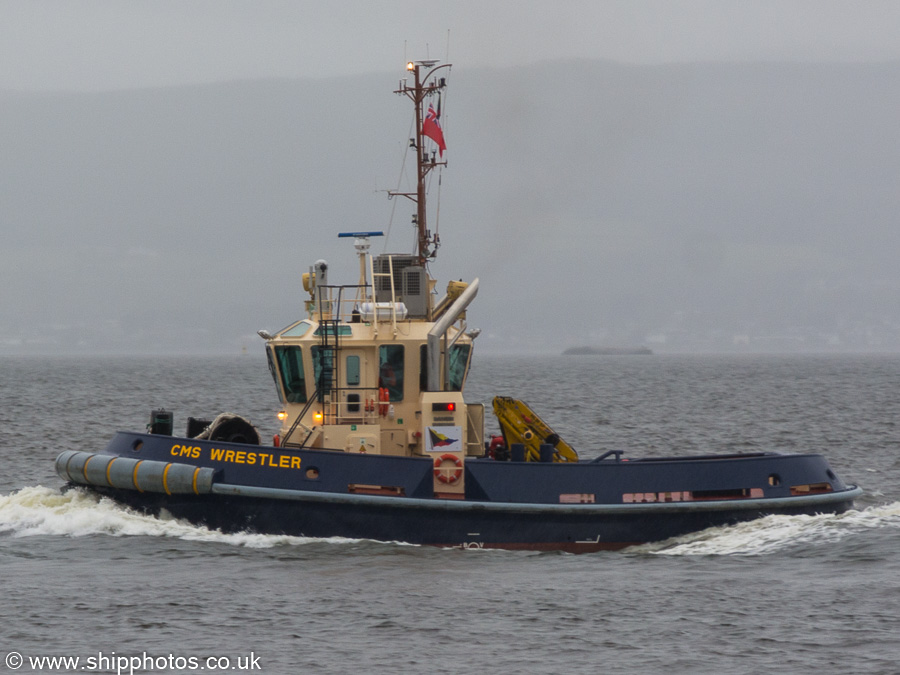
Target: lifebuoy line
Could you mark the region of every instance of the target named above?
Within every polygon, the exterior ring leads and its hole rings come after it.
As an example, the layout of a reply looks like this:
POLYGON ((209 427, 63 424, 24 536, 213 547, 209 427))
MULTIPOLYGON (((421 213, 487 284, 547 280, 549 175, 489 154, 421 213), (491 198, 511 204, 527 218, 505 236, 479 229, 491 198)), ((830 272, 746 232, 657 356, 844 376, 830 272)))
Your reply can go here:
POLYGON ((389 406, 389 392, 388 388, 379 388, 379 414, 383 417, 387 415, 389 406))
POLYGON ((463 465, 461 459, 454 454, 446 453, 434 459, 434 476, 440 482, 448 484, 453 484, 459 481, 463 473, 463 465), (445 461, 453 462, 456 468, 451 473, 446 471, 443 466, 445 461))

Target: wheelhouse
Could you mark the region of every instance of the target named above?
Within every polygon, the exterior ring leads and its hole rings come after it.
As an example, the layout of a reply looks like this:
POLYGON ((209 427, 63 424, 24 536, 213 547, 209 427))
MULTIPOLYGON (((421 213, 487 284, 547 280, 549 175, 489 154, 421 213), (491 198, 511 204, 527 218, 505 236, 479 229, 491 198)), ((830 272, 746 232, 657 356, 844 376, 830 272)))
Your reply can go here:
POLYGON ((478 288, 455 281, 436 305, 418 296, 435 283, 420 283, 420 275, 409 256, 382 255, 373 260, 368 255, 366 237, 357 237, 361 273, 360 283, 350 286, 327 285, 327 264, 320 260, 304 278, 304 288, 311 294, 306 306, 308 316, 267 337, 266 356, 282 408, 282 428, 278 440, 282 445, 412 456, 426 454, 426 428, 435 424, 460 428, 467 455, 483 454, 483 405, 467 405, 462 396, 472 357, 475 331, 467 331, 464 309, 478 288), (444 407, 434 407, 435 396, 441 400, 444 407), (435 410, 444 413, 435 421, 435 410))

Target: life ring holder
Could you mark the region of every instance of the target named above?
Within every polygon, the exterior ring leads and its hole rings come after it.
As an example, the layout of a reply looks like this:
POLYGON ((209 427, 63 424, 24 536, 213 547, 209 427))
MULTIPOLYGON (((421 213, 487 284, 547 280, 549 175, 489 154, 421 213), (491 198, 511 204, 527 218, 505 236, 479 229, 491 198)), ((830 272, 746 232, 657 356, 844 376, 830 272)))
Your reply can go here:
POLYGON ((463 474, 463 465, 462 461, 458 456, 449 453, 445 453, 434 459, 434 476, 440 482, 451 485, 457 483, 461 478, 463 474), (446 470, 444 466, 444 462, 454 462, 455 468, 451 473, 446 470))

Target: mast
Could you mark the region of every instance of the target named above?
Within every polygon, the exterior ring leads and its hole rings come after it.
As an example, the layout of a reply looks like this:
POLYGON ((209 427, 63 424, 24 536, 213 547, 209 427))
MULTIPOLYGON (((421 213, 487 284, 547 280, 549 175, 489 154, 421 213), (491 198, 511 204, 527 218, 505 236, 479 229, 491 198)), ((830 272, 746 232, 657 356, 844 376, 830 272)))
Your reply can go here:
POLYGON ((438 158, 438 152, 433 150, 429 153, 424 147, 424 140, 423 126, 425 122, 424 101, 445 88, 447 79, 434 77, 436 73, 444 68, 450 68, 451 63, 435 67, 439 62, 435 60, 407 62, 407 70, 413 74, 414 83, 411 87, 406 78, 400 81, 399 88, 394 93, 407 96, 414 103, 416 135, 410 141, 410 146, 416 150, 417 184, 415 193, 390 191, 389 196, 404 196, 415 202, 417 206, 415 221, 417 232, 417 247, 416 254, 423 268, 428 260, 434 259, 439 245, 439 235, 431 233, 427 226, 425 179, 433 169, 439 166, 446 166, 447 162, 438 158))

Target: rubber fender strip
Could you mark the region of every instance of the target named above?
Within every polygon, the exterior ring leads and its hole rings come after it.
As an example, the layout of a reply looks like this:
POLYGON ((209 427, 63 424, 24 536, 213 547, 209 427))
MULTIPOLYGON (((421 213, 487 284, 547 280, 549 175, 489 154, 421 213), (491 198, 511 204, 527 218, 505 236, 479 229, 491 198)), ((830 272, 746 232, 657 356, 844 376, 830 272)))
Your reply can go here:
POLYGON ((87 479, 84 472, 84 465, 92 455, 88 453, 80 451, 73 451, 73 454, 66 459, 65 471, 69 481, 82 485, 91 485, 87 479), (80 472, 75 472, 71 465, 71 461, 76 461, 76 465, 84 459, 80 472))
POLYGON ((90 485, 91 483, 87 476, 87 469, 88 465, 92 459, 97 455, 91 453, 87 458, 82 467, 82 473, 84 477, 84 483, 90 485))
POLYGON ((83 452, 71 450, 66 450, 58 455, 55 464, 57 475, 65 482, 84 484, 83 478, 81 483, 75 479, 70 471, 70 465, 72 461, 87 454, 83 452))
POLYGON ((312 502, 346 504, 371 507, 384 507, 404 509, 419 508, 446 512, 507 513, 533 514, 537 515, 574 514, 590 516, 632 514, 636 515, 758 510, 764 512, 774 508, 791 508, 797 506, 819 506, 851 501, 863 494, 863 489, 851 485, 844 491, 797 497, 768 498, 739 500, 713 500, 709 501, 626 504, 578 504, 491 502, 462 501, 424 498, 400 498, 388 496, 322 492, 217 483, 211 486, 211 494, 312 502))
POLYGON ((142 493, 144 492, 139 485, 137 476, 138 472, 139 465, 145 460, 140 460, 136 462, 133 470, 132 481, 137 491, 142 493))
POLYGON ((106 480, 108 485, 112 487, 112 483, 110 479, 110 471, 113 464, 120 457, 114 457, 108 464, 106 470, 106 480))
POLYGON ((168 462, 163 472, 162 478, 162 482, 164 490, 167 495, 171 495, 172 494, 168 487, 167 480, 167 475, 169 471, 173 464, 168 462))
POLYGON ((73 451, 62 451, 57 457, 55 463, 55 467, 57 474, 64 482, 68 482, 68 477, 65 471, 65 465, 61 464, 61 460, 64 456, 68 459, 69 455, 66 453, 70 453, 73 451))
POLYGON ((77 452, 73 452, 73 454, 69 456, 66 460, 65 466, 64 470, 66 474, 70 481, 75 482, 73 478, 72 480, 71 474, 69 471, 69 465, 74 457, 77 455, 77 452))
POLYGON ((192 488, 194 493, 199 495, 200 494, 198 490, 197 483, 198 476, 200 472, 200 467, 196 467, 193 472, 192 481, 192 488))

